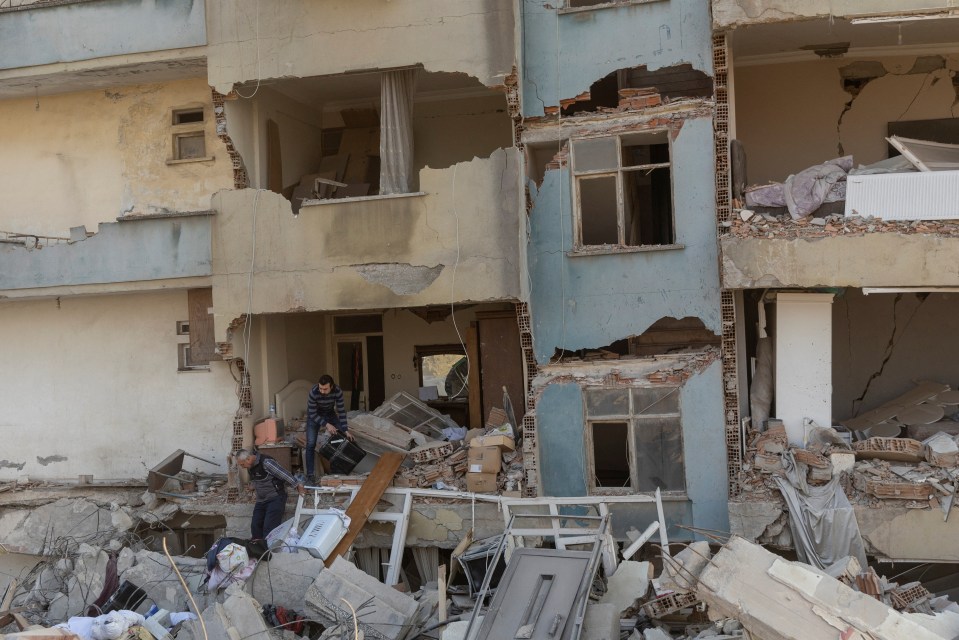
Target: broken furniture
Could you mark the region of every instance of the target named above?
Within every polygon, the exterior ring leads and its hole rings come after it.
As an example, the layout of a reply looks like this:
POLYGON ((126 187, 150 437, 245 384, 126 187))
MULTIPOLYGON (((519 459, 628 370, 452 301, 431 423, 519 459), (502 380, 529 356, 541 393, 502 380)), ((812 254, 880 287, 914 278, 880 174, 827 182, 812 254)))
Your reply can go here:
POLYGON ((476 541, 456 557, 465 574, 470 596, 476 596, 479 592, 486 576, 490 573, 489 588, 496 588, 506 568, 505 560, 501 555, 495 567, 491 563, 502 541, 502 534, 476 541))
MULTIPOLYGON (((171 454, 161 462, 149 470, 147 479, 148 491, 165 495, 180 496, 167 493, 162 490, 167 481, 171 479, 182 482, 184 478, 176 476, 182 472, 184 458, 188 456, 215 466, 221 466, 221 464, 199 457, 179 449, 171 454)), ((189 474, 193 479, 193 486, 195 487, 196 474, 189 474)))

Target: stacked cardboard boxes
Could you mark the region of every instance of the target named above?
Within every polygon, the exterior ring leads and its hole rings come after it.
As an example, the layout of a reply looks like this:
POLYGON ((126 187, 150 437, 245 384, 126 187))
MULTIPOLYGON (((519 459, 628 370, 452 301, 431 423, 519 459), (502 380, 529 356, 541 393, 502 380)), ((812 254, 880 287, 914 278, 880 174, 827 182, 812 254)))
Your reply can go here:
POLYGON ((482 493, 496 493, 499 488, 497 480, 498 474, 502 468, 503 452, 513 450, 515 446, 513 439, 503 435, 474 437, 471 441, 468 452, 468 461, 466 478, 468 491, 482 493))

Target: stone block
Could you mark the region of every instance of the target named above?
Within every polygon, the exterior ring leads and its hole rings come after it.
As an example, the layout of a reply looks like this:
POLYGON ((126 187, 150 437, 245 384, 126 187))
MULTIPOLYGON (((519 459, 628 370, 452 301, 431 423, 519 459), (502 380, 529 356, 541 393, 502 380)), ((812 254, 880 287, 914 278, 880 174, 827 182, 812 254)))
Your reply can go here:
POLYGON ((358 612, 360 628, 369 630, 370 635, 396 640, 404 636, 410 621, 416 613, 418 606, 415 600, 378 581, 339 556, 330 567, 322 571, 308 589, 305 597, 307 608, 330 623, 346 622, 352 618, 350 610, 342 600, 349 602, 358 612))
POLYGON ((607 581, 607 591, 600 600, 600 604, 613 604, 619 615, 634 605, 637 599, 643 597, 648 590, 650 582, 653 576, 653 568, 650 562, 625 561, 620 563, 616 571, 607 581))
POLYGON ((254 638, 260 640, 270 640, 270 627, 262 616, 260 603, 248 594, 239 589, 231 589, 231 594, 222 605, 222 614, 226 616, 223 621, 228 633, 233 636, 232 629, 235 629, 240 638, 254 638))
POLYGON ((255 573, 247 583, 252 586, 252 596, 261 602, 281 606, 302 612, 306 604, 304 596, 310 586, 324 568, 324 562, 305 552, 291 553, 273 554, 269 562, 264 562, 259 565, 255 573))

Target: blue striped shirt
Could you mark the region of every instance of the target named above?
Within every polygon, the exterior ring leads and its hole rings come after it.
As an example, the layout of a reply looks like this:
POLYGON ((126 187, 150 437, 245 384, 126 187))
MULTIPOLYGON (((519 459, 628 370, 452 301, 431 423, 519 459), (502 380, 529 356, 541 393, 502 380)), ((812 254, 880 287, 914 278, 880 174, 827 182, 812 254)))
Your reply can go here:
POLYGON ((322 418, 338 427, 342 432, 348 429, 343 391, 335 384, 328 394, 321 394, 318 384, 313 386, 308 397, 308 424, 314 424, 322 418))

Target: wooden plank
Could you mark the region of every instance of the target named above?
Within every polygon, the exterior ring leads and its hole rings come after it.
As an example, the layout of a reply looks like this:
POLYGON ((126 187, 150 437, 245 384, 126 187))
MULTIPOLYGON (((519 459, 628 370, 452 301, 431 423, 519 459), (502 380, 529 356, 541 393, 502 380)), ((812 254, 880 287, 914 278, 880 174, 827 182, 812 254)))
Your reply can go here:
POLYGON ((470 392, 468 397, 469 405, 469 413, 468 428, 480 428, 483 424, 482 398, 480 378, 480 364, 478 333, 478 329, 474 321, 466 331, 466 345, 467 355, 471 364, 468 377, 468 383, 470 392))
POLYGON ((403 454, 392 452, 387 452, 382 455, 370 474, 357 493, 346 510, 346 514, 351 520, 350 526, 345 536, 330 554, 325 563, 326 567, 330 567, 338 556, 345 556, 348 550, 365 525, 380 499, 392 480, 405 458, 403 454))
POLYGON ((221 360, 215 351, 215 339, 214 332, 212 288, 188 289, 188 310, 190 345, 190 365, 198 365, 207 364, 212 360, 221 360))
POLYGON ((438 568, 438 622, 446 622, 447 618, 447 588, 446 565, 442 563, 438 568))
POLYGON ((0 611, 5 612, 0 619, 0 628, 2 628, 14 621, 12 611, 10 611, 15 592, 18 585, 18 580, 14 578, 9 584, 3 599, 0 603, 0 611))
MULTIPOLYGON (((521 425, 525 410, 525 387, 523 377, 523 363, 518 324, 515 312, 477 312, 483 413, 486 417, 494 406, 502 409, 503 399, 502 387, 506 387, 511 398, 518 400, 513 404, 517 420, 521 425)), ((513 425, 514 430, 518 430, 519 425, 513 425)))

